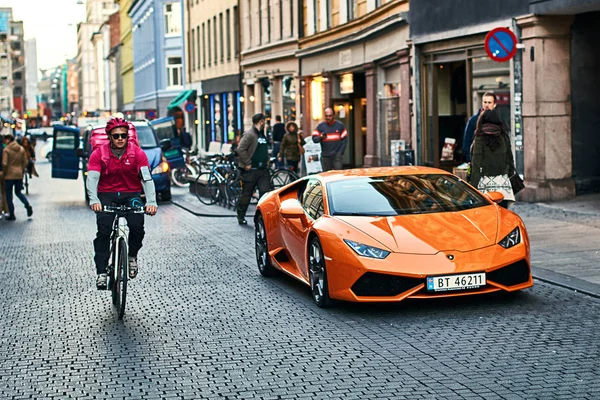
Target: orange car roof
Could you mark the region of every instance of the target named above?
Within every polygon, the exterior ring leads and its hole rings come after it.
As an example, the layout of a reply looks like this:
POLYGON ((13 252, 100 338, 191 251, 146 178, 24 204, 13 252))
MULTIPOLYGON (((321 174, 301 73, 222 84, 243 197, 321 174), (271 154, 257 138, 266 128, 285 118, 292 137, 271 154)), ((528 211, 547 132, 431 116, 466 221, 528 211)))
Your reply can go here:
POLYGON ((398 166, 394 167, 383 167, 359 168, 344 170, 336 170, 325 172, 318 174, 324 182, 331 182, 356 177, 371 177, 397 175, 431 174, 441 174, 452 175, 447 171, 435 168, 419 166, 398 166))

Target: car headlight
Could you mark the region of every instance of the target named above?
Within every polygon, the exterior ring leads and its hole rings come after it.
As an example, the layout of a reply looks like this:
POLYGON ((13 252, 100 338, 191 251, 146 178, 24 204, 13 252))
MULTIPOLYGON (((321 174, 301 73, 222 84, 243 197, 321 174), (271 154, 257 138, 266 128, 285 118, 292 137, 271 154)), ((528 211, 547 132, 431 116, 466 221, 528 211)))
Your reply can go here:
POLYGON ((379 259, 383 259, 387 257, 391 252, 374 247, 359 243, 344 239, 344 242, 358 254, 362 256, 367 257, 379 259))
POLYGON ((169 171, 169 165, 168 163, 163 161, 151 171, 151 174, 158 174, 165 173, 169 171))
POLYGON ((520 230, 518 226, 499 242, 499 245, 505 248, 506 249, 510 248, 520 243, 521 239, 520 230))

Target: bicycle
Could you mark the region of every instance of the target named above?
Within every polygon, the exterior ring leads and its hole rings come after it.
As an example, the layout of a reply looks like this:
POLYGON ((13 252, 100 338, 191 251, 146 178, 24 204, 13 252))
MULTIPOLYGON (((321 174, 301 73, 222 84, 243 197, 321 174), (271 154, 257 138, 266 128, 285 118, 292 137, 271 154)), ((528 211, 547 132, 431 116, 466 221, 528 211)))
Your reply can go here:
POLYGON ((219 155, 212 157, 217 161, 213 161, 208 164, 209 171, 201 172, 196 179, 194 188, 196 196, 204 205, 211 205, 218 202, 228 206, 229 202, 227 196, 226 183, 229 175, 235 172, 236 168, 231 161, 229 156, 219 155))
POLYGON ((23 185, 25 189, 25 194, 28 195, 29 195, 29 176, 27 170, 25 170, 23 177, 23 185))
POLYGON ((122 319, 125 311, 126 298, 127 292, 127 283, 129 276, 128 243, 129 230, 125 216, 131 213, 137 214, 146 212, 143 206, 137 206, 133 207, 125 205, 103 206, 103 212, 115 214, 111 236, 109 265, 107 269, 108 281, 107 288, 111 290, 112 294, 112 302, 116 309, 119 319, 122 319))

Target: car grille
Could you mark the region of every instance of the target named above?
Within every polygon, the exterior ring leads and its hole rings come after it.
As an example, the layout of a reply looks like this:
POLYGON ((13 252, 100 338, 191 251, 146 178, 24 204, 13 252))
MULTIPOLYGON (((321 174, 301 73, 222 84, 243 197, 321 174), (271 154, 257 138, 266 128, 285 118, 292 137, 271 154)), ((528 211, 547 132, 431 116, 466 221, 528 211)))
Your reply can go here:
POLYGON ((487 280, 492 281, 505 286, 511 286, 527 282, 530 278, 530 270, 526 260, 521 260, 517 262, 491 272, 487 273, 487 280))
POLYGON ((424 283, 424 279, 414 278, 410 278, 399 276, 367 272, 360 277, 354 284, 351 289, 356 296, 395 296, 424 283))

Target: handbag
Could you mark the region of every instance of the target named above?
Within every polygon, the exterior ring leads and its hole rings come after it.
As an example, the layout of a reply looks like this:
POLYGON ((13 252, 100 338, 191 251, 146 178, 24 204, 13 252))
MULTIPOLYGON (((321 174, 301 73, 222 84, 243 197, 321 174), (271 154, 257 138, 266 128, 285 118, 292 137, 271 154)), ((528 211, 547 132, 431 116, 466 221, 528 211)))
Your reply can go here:
POLYGON ((524 183, 519 174, 515 172, 510 178, 510 182, 513 190, 513 192, 515 195, 525 188, 525 187, 524 183))
POLYGON ((484 193, 493 191, 502 193, 505 200, 511 201, 515 201, 514 193, 512 190, 511 184, 508 175, 504 174, 505 175, 489 176, 482 176, 478 184, 477 189, 484 193))

